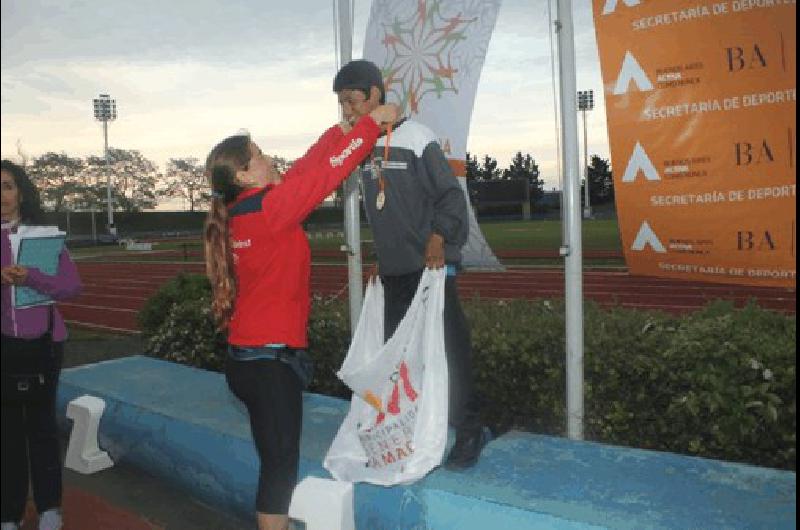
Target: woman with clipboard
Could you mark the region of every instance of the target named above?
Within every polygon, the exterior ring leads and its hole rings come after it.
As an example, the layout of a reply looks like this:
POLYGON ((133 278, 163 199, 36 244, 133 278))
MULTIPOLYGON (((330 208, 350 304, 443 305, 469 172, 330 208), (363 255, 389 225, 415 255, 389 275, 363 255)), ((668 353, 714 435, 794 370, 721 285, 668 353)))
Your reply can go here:
POLYGON ((67 335, 65 324, 54 303, 74 297, 80 292, 81 284, 76 267, 65 248, 59 252, 55 274, 46 274, 36 267, 26 267, 16 263, 11 241, 40 222, 42 213, 39 194, 22 167, 3 159, 0 173, 2 177, 2 270, 2 355, 2 495, 2 530, 18 529, 24 514, 30 481, 39 518, 39 530, 55 530, 63 527, 61 512, 62 484, 60 449, 55 410, 56 390, 63 357, 63 343, 67 335), (50 302, 20 307, 11 296, 14 290, 25 288, 50 302))

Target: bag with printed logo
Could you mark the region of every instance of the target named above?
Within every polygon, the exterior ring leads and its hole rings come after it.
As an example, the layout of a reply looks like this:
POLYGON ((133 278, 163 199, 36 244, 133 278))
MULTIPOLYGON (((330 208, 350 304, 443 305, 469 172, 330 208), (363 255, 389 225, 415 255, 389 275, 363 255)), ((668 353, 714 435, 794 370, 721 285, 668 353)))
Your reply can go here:
POLYGON ((447 439, 448 403, 448 375, 444 344, 443 322, 445 271, 426 269, 422 275, 415 297, 393 336, 384 344, 384 312, 383 289, 381 282, 373 277, 368 284, 361 313, 350 349, 337 376, 354 391, 350 408, 325 458, 324 465, 337 480, 385 485, 406 484, 420 479, 441 463, 447 439))

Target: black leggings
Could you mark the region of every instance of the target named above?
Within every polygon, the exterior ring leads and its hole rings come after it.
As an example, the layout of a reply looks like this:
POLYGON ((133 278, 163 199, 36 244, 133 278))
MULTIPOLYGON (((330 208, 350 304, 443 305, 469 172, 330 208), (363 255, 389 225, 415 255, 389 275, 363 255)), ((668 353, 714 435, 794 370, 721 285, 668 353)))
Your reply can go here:
POLYGON ((257 360, 239 361, 228 358, 226 365, 226 380, 231 390, 245 405, 248 411, 253 439, 260 459, 259 482, 256 503, 257 512, 268 514, 287 514, 298 476, 299 446, 302 423, 302 386, 299 378, 288 364, 277 360, 257 360))
POLYGON ((30 482, 36 507, 39 513, 60 506, 62 494, 62 476, 59 440, 55 405, 57 384, 63 356, 63 343, 55 343, 51 346, 50 341, 28 341, 2 336, 2 373, 29 373, 42 372, 47 374, 47 387, 42 399, 28 403, 2 401, 2 522, 19 522, 22 518, 27 500, 30 482))

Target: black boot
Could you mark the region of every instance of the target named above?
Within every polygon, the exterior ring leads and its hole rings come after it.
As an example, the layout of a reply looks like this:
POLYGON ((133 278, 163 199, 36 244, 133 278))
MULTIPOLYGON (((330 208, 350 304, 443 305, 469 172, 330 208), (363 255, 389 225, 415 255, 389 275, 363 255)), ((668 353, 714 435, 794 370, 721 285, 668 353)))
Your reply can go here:
POLYGON ((444 465, 445 468, 451 470, 459 470, 473 467, 479 458, 481 451, 491 439, 491 435, 489 431, 481 426, 476 429, 463 430, 457 433, 456 437, 456 441, 444 465))

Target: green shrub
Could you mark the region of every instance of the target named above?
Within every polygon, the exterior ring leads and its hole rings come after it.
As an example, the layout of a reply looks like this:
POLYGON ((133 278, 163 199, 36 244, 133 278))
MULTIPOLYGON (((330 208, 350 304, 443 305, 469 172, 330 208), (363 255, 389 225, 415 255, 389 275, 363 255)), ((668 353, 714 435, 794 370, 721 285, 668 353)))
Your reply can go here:
POLYGON ((650 320, 637 332, 639 325, 629 313, 628 341, 623 341, 596 329, 587 327, 587 424, 588 436, 606 442, 779 467, 796 468, 795 440, 796 410, 795 373, 795 319, 762 310, 753 303, 737 311, 729 303, 716 302, 702 310, 678 319, 665 318, 650 320))
POLYGON ((672 398, 672 390, 662 384, 672 367, 662 356, 662 352, 669 346, 672 332, 677 325, 674 317, 665 313, 620 309, 603 310, 592 304, 586 306, 584 359, 585 383, 585 431, 588 438, 607 442, 653 449, 661 448, 661 436, 670 428, 663 420, 663 413, 672 398))
POLYGON ((196 274, 180 273, 164 284, 144 305, 137 317, 139 327, 146 339, 155 334, 164 321, 165 317, 175 304, 185 301, 198 301, 202 299, 210 300, 211 292, 210 284, 206 276, 196 274))
POLYGON ((210 307, 210 298, 199 298, 181 301, 172 305, 158 328, 149 338, 147 344, 147 353, 163 359, 209 370, 224 371, 226 342, 224 335, 216 332, 210 307))
POLYGON ((315 296, 312 300, 312 307, 308 327, 309 352, 314 360, 314 375, 308 391, 348 399, 352 396, 349 388, 340 381, 336 375, 343 362, 350 344, 349 311, 348 305, 339 300, 315 296))
MULTIPOLYGON (((584 426, 586 438, 596 441, 792 469, 796 468, 796 419, 795 358, 796 318, 764 310, 752 303, 738 311, 728 302, 714 302, 703 310, 677 317, 663 313, 601 308, 591 302, 584 306, 584 426)), ((496 429, 516 428, 541 433, 563 435, 566 426, 564 316, 564 303, 549 301, 474 301, 464 304, 471 321, 477 385, 486 401, 483 414, 496 429)))
POLYGON ((476 299, 463 304, 472 328, 472 345, 476 383, 483 400, 486 419, 499 431, 514 428, 555 435, 564 421, 564 315, 562 303, 542 300, 483 301, 476 299))
POLYGON ((666 411, 666 421, 671 424, 671 438, 664 441, 663 449, 717 458, 744 461, 770 466, 796 466, 796 345, 796 319, 780 318, 751 304, 736 312, 729 304, 717 303, 698 313, 696 318, 683 318, 663 356, 672 368, 671 376, 659 385, 671 387, 673 397, 666 411))
MULTIPOLYGON (((224 370, 226 342, 224 334, 214 332, 214 325, 210 310, 211 289, 207 276, 181 273, 161 287, 159 291, 148 300, 138 316, 140 327, 146 340, 146 351, 151 355, 171 361, 217 371, 224 370)), ((310 353, 315 359, 315 373, 308 391, 349 399, 351 392, 335 375, 344 360, 350 341, 348 309, 339 301, 315 297, 312 301, 312 311, 308 326, 310 353)))
MULTIPOLYGON (((618 308, 605 309, 588 302, 584 307, 584 431, 587 439, 603 442, 796 470, 796 382, 795 358, 796 318, 764 310, 753 304, 737 310, 730 303, 716 302, 697 312, 680 316, 618 308)), ((476 383, 483 398, 483 414, 488 424, 498 431, 514 428, 545 434, 563 435, 566 426, 564 311, 563 301, 491 301, 475 299, 463 304, 471 323, 476 383)), ((168 283, 151 306, 151 320, 160 324, 150 339, 150 352, 163 358, 215 370, 223 369, 224 339, 213 331, 207 295, 203 296, 203 277, 182 279, 189 292, 177 295, 178 284, 168 283), (167 301, 182 300, 169 308, 167 301)), ((309 348, 317 369, 309 391, 347 398, 351 393, 335 376, 349 347, 349 312, 345 301, 314 298, 309 326, 309 348)))
POLYGON ((225 335, 216 332, 210 308, 211 289, 209 281, 205 275, 181 273, 166 283, 147 301, 138 315, 139 324, 146 342, 145 351, 152 356, 205 369, 220 371, 224 370, 225 352, 225 335))

